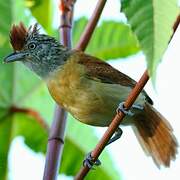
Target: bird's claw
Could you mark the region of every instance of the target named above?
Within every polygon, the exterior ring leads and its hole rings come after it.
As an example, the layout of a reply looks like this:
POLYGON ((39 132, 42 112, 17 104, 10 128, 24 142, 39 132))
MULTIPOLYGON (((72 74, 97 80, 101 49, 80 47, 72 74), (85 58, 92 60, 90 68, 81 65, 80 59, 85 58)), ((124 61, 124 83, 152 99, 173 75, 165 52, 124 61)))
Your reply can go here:
POLYGON ((142 110, 145 108, 141 105, 139 104, 134 104, 133 103, 132 108, 142 110))
POLYGON ((118 128, 111 139, 109 140, 106 146, 114 142, 120 138, 123 132, 121 128, 118 127, 118 128))
MULTIPOLYGON (((93 167, 94 165, 96 166, 100 166, 101 164, 101 162, 98 158, 95 162, 94 160, 92 156, 91 157, 91 152, 87 154, 85 160, 83 162, 83 166, 88 166, 89 169, 94 169, 93 167)), ((114 134, 114 135, 109 141, 106 146, 110 144, 120 138, 123 132, 122 131, 119 127, 114 134)))
POLYGON ((122 112, 126 115, 131 116, 132 116, 135 114, 129 110, 126 109, 124 105, 124 102, 121 102, 118 107, 116 111, 117 111, 118 114, 120 110, 122 112))
MULTIPOLYGON (((125 102, 121 102, 118 107, 117 109, 117 113, 119 113, 119 111, 123 112, 124 114, 129 116, 133 116, 134 114, 131 110, 127 110, 127 108, 125 108, 124 103, 125 102)), ((143 106, 142 106, 138 104, 134 104, 133 103, 132 108, 136 109, 143 110, 143 106)))
POLYGON ((89 169, 95 169, 93 167, 94 165, 97 166, 101 165, 101 161, 98 159, 95 161, 94 162, 92 155, 91 157, 91 152, 87 154, 85 160, 83 162, 83 166, 88 166, 89 169))

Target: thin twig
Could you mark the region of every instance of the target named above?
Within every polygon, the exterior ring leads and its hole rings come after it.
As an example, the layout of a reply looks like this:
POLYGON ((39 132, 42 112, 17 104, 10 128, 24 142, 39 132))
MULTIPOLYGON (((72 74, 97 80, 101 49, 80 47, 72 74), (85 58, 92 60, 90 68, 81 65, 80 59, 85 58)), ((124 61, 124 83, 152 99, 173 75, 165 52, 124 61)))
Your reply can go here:
POLYGON ((33 109, 27 108, 22 108, 14 106, 12 106, 11 108, 10 106, 9 113, 23 113, 28 115, 34 118, 37 123, 39 123, 40 126, 49 132, 49 127, 45 120, 44 120, 38 112, 33 109))
POLYGON ((177 29, 180 21, 180 14, 179 14, 173 26, 174 33, 177 29))
POLYGON ((76 49, 78 49, 84 51, 88 44, 92 35, 97 24, 103 9, 107 0, 99 0, 93 13, 93 14, 90 19, 80 39, 77 45, 76 44, 76 49))
MULTIPOLYGON (((64 109, 63 109, 57 105, 56 105, 52 124, 49 136, 48 143, 47 151, 46 160, 43 180, 56 180, 57 178, 58 173, 60 165, 60 161, 63 149, 64 141, 64 137, 66 124, 67 114, 64 109)), ((73 13, 73 9, 75 0, 60 0, 59 8, 60 12, 60 29, 61 43, 66 46, 71 47, 71 32, 73 13)))
MULTIPOLYGON (((96 146, 94 150, 91 152, 91 156, 94 162, 96 161, 104 149, 106 145, 116 130, 119 126, 125 116, 125 114, 121 111, 116 114, 108 128, 99 142, 96 146)), ((127 110, 129 110, 135 101, 138 96, 141 92, 148 81, 149 80, 148 71, 146 70, 140 79, 130 93, 126 100, 124 105, 127 110)), ((75 180, 82 180, 87 175, 90 170, 91 169, 87 166, 83 166, 75 177, 75 180)), ((172 36, 172 38, 179 24, 180 19, 179 16, 178 17, 174 26, 174 32, 172 36)))

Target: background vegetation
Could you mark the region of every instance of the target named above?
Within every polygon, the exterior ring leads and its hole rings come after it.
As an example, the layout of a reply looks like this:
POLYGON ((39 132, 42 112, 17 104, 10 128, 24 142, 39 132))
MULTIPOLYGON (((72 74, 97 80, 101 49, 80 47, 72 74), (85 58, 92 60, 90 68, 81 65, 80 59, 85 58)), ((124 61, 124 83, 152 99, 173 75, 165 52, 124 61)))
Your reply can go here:
MULTIPOLYGON (((104 21, 98 26, 88 47, 86 52, 106 60, 119 58, 135 54, 142 50, 145 54, 149 71, 155 81, 155 76, 156 68, 166 48, 172 33, 172 26, 179 11, 176 4, 178 0, 150 0, 146 1, 142 0, 121 0, 122 11, 126 14, 128 20, 128 24, 115 21, 104 21)), ((0 179, 7 179, 8 169, 8 155, 11 143, 14 138, 18 136, 23 136, 25 142, 33 151, 45 154, 48 134, 48 127, 51 123, 54 107, 54 103, 49 94, 44 84, 33 74, 18 63, 7 65, 0 63, 0 66, 0 179), (34 111, 39 114, 41 118, 33 115, 34 111), (15 107, 21 110, 22 111, 16 111, 15 107), (42 118, 48 125, 41 121, 42 118)), ((50 0, 26 0, 6 1, 0 0, 0 60, 12 51, 9 42, 9 31, 12 24, 21 21, 28 26, 37 21, 42 26, 42 30, 58 39, 58 29, 53 29, 54 13, 53 15, 55 4, 50 0)), ((60 172, 72 176, 79 170, 85 155, 89 150, 93 148, 98 140, 93 128, 82 124, 76 121, 69 114, 64 150, 60 172)), ((117 179, 120 175, 114 167, 112 157, 105 151, 102 155, 103 164, 96 173, 92 173, 86 178, 93 179, 91 178, 117 179)), ((73 43, 76 44, 88 20, 83 17, 74 21, 73 38, 73 43)))

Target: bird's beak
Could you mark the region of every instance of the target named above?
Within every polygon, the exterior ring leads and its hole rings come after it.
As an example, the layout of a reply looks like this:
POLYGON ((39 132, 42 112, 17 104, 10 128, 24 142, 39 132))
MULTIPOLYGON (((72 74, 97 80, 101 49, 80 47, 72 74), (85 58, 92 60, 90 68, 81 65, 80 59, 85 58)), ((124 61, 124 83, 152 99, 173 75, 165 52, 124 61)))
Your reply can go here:
POLYGON ((24 59, 25 58, 25 54, 21 52, 15 52, 5 57, 3 61, 5 62, 3 63, 10 63, 16 61, 20 61, 24 59))

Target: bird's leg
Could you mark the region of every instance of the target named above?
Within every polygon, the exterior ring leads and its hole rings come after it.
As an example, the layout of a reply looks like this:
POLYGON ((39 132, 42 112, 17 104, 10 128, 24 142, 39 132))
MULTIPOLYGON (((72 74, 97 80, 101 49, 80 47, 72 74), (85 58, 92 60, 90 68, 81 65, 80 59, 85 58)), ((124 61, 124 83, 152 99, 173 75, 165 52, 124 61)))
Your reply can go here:
MULTIPOLYGON (((111 139, 109 141, 107 144, 108 145, 117 140, 120 138, 123 132, 121 128, 118 127, 118 128, 111 139)), ((131 116, 132 116, 135 114, 129 110, 127 110, 124 106, 124 102, 121 102, 118 107, 117 110, 117 112, 121 111, 125 114, 131 116)), ((143 106, 142 106, 138 104, 134 104, 133 106, 132 104, 132 108, 136 109, 143 110, 143 106)))
POLYGON ((106 146, 114 142, 120 138, 123 132, 121 128, 118 127, 118 128, 115 132, 113 136, 108 142, 106 146))
MULTIPOLYGON (((98 158, 95 162, 93 159, 91 155, 91 152, 87 154, 85 160, 83 161, 83 165, 86 166, 86 165, 91 169, 93 168, 93 164, 94 165, 98 166, 101 165, 101 163, 99 159, 98 158)), ((118 128, 111 139, 110 139, 106 145, 106 146, 109 145, 114 142, 120 138, 123 132, 121 129, 122 128, 118 128)), ((121 102, 118 107, 117 110, 117 112, 121 111, 125 114, 131 116, 132 116, 135 114, 129 110, 127 110, 124 106, 124 102, 121 102)), ((143 106, 136 104, 132 105, 132 108, 137 109, 138 109, 142 110, 143 108, 143 106)))
MULTIPOLYGON (((93 165, 99 166, 100 164, 101 166, 101 162, 98 158, 95 162, 93 159, 91 155, 91 152, 87 154, 85 160, 83 161, 83 165, 86 166, 86 165, 91 169, 93 169, 93 165)), ((106 146, 117 140, 121 137, 122 133, 122 130, 119 128, 118 128, 111 139, 109 140, 106 146)))
MULTIPOLYGON (((134 114, 134 113, 130 111, 132 110, 127 110, 124 106, 124 102, 121 102, 118 107, 117 109, 117 113, 120 111, 124 113, 124 114, 129 116, 133 116, 134 114)), ((138 104, 133 104, 131 108, 136 109, 143 110, 143 106, 138 104)))
POLYGON ((85 160, 83 162, 83 166, 88 166, 90 170, 91 169, 95 169, 93 167, 94 165, 97 166, 101 165, 101 163, 99 159, 98 159, 95 161, 94 162, 92 155, 91 157, 91 152, 87 154, 85 160))
MULTIPOLYGON (((87 154, 85 160, 83 161, 83 165, 86 166, 86 165, 91 169, 93 168, 93 164, 94 165, 98 166, 101 165, 101 163, 99 159, 98 159, 95 161, 94 162, 92 155, 91 157, 91 152, 87 154)), ((118 128, 111 139, 110 139, 106 145, 106 146, 114 142, 120 138, 123 132, 121 129, 122 128, 118 128)), ((129 110, 127 110, 124 106, 124 102, 121 102, 118 107, 117 110, 117 112, 121 111, 126 115, 132 116, 135 114, 129 110)), ((136 109, 143 110, 143 106, 142 106, 138 104, 133 104, 131 108, 136 109)))
POLYGON ((144 108, 142 105, 138 104, 134 104, 133 103, 132 108, 135 109, 143 110, 144 108))

